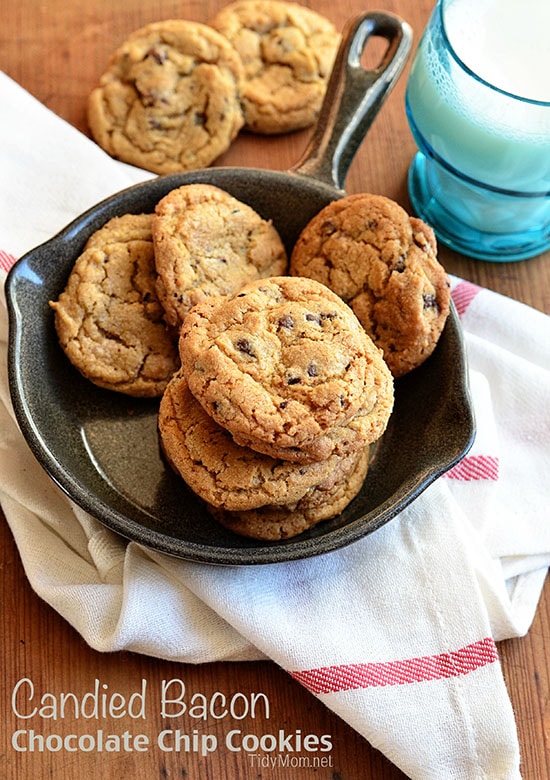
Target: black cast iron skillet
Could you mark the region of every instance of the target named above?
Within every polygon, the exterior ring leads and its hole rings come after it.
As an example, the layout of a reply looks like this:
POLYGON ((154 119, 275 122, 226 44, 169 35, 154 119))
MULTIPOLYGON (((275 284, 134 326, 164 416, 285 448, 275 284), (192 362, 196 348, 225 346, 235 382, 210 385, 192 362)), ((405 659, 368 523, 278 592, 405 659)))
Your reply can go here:
POLYGON ((51 240, 28 253, 11 269, 6 286, 10 324, 9 373, 12 398, 19 425, 32 451, 49 475, 75 502, 117 533, 157 550, 187 559, 220 564, 278 563, 335 550, 380 527, 416 498, 431 482, 458 461, 471 445, 474 431, 460 328, 453 308, 435 353, 423 366, 397 381, 395 408, 386 433, 374 448, 369 474, 359 495, 342 514, 291 540, 269 543, 238 537, 217 524, 183 482, 165 464, 160 453, 156 426, 158 401, 133 399, 95 387, 71 367, 58 344, 48 301, 59 297, 74 263, 89 236, 109 219, 127 213, 152 212, 158 200, 175 187, 201 181, 219 186, 272 220, 290 252, 302 228, 323 206, 344 195, 344 179, 356 151, 386 97, 400 75, 411 47, 411 28, 396 17, 382 13, 368 13, 347 24, 317 128, 302 158, 289 172, 243 168, 221 167, 159 177, 120 192, 87 211, 51 240), (364 69, 359 59, 373 36, 384 38, 388 45, 379 65, 373 70, 364 69))

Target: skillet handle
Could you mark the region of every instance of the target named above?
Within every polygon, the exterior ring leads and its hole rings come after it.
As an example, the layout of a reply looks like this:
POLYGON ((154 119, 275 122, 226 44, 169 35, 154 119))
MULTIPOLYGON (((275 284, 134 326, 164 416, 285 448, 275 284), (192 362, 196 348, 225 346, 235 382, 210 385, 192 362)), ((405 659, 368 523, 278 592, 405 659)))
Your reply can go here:
POLYGON ((369 12, 349 21, 344 30, 316 128, 302 156, 290 171, 317 179, 343 190, 347 172, 355 154, 387 96, 397 81, 406 63, 412 44, 412 31, 409 25, 394 15, 380 12, 369 12), (375 69, 367 70, 361 65, 360 58, 372 35, 387 39, 388 46, 382 59, 375 69))

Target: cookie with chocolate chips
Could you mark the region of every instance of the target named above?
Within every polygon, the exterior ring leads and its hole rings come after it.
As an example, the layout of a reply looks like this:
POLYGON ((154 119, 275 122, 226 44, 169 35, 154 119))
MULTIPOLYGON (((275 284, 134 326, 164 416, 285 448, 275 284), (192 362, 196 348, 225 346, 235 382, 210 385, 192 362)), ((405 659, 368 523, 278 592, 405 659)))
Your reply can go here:
POLYGON ((171 466, 197 495, 210 504, 225 511, 248 511, 267 504, 274 506, 298 502, 313 486, 326 483, 337 471, 341 471, 340 458, 333 456, 322 462, 300 465, 272 458, 236 444, 228 432, 212 419, 189 391, 185 378, 179 371, 169 383, 161 400, 159 412, 159 431, 162 449, 171 466))
POLYGON ((169 173, 207 167, 229 148, 244 122, 237 85, 243 76, 243 67, 238 54, 224 36, 207 25, 183 20, 167 20, 150 24, 134 32, 113 54, 105 72, 88 99, 88 123, 94 139, 111 156, 159 174, 169 173))
POLYGON ((177 328, 191 307, 209 295, 230 294, 254 279, 285 274, 288 260, 281 238, 271 222, 262 218, 258 213, 223 190, 208 184, 191 184, 172 190, 157 204, 153 221, 153 235, 158 276, 157 291, 164 307, 167 322, 177 328))
POLYGON ((152 214, 132 215, 128 214, 111 220, 91 236, 71 271, 65 288, 56 301, 49 303, 55 312, 54 321, 61 346, 72 364, 89 380, 100 387, 133 396, 152 397, 161 395, 179 363, 177 344, 167 330, 163 310, 156 293, 156 277, 151 229, 152 214))
POLYGON ((450 280, 437 258, 436 239, 431 228, 419 219, 410 216, 395 202, 382 196, 361 193, 344 197, 328 205, 306 225, 294 247, 290 262, 291 275, 312 278, 326 285, 341 297, 353 310, 369 335, 382 350, 386 361, 395 377, 401 376, 422 364, 433 352, 448 316, 450 301, 450 280))
POLYGON ((370 428, 375 438, 382 433, 391 413, 393 398, 393 380, 381 354, 347 304, 325 286, 311 279, 287 277, 273 277, 250 283, 232 296, 207 298, 192 309, 183 322, 179 345, 183 371, 191 391, 209 415, 230 432, 238 443, 268 452, 292 452, 293 460, 305 462, 312 460, 312 451, 326 454, 321 444, 329 439, 334 428, 346 427, 359 412, 373 421, 370 428))
POLYGON ((316 121, 324 97, 340 39, 338 32, 328 19, 316 12, 299 4, 274 0, 238 0, 221 9, 209 23, 227 38, 239 53, 244 67, 244 74, 240 88, 246 127, 251 131, 264 134, 274 134, 287 132, 310 126, 316 121))
POLYGON ((240 511, 230 511, 214 506, 209 506, 210 513, 223 525, 238 535, 266 541, 277 541, 294 537, 323 521, 333 518, 344 510, 360 491, 368 472, 369 460, 369 448, 367 447, 358 453, 340 461, 330 477, 312 488, 298 501, 283 506, 275 505, 266 505, 255 509, 240 511))
POLYGON ((376 373, 370 388, 370 393, 366 393, 363 405, 352 417, 343 424, 334 426, 318 437, 299 446, 282 446, 247 435, 234 434, 233 438, 235 442, 252 448, 258 452, 270 455, 271 457, 301 464, 323 461, 334 456, 341 458, 347 458, 381 437, 385 430, 393 407, 393 392, 391 388, 391 375, 389 371, 376 373))

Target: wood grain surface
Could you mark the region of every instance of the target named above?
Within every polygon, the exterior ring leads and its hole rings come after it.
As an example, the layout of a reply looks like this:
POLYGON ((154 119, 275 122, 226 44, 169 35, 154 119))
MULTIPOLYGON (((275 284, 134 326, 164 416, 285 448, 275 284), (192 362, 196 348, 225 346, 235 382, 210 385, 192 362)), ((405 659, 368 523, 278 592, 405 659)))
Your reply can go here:
MULTIPOLYGON (((101 654, 89 648, 70 626, 35 595, 27 581, 6 521, 1 522, 3 625, 1 642, 3 682, 0 716, 2 734, 0 773, 5 780, 99 778, 103 780, 166 778, 295 780, 396 780, 405 776, 352 729, 271 662, 181 665, 130 653, 101 654), (296 732, 331 735, 333 746, 328 766, 313 768, 264 767, 224 748, 203 756, 200 752, 201 737, 210 733, 222 741, 229 728, 225 720, 198 719, 194 728, 199 749, 186 752, 139 751, 132 740, 137 732, 153 737, 167 726, 153 703, 159 700, 163 680, 184 679, 188 691, 201 692, 208 698, 219 691, 229 698, 235 693, 264 693, 271 703, 269 720, 259 711, 255 720, 246 719, 238 727, 258 733, 296 732), (10 745, 11 734, 18 726, 9 704, 12 686, 25 676, 33 679, 41 691, 86 693, 96 682, 127 696, 140 690, 145 679, 150 703, 144 721, 124 721, 129 749, 115 753, 15 752, 10 745)), ((129 33, 149 22, 175 17, 205 21, 223 4, 214 0, 123 0, 118 3, 107 0, 22 0, 4 5, 0 27, 0 68, 50 109, 86 134, 85 100, 104 69, 111 53, 129 33)), ((533 624, 526 637, 499 643, 499 653, 517 720, 524 780, 544 780, 550 776, 549 660, 550 656, 550 585, 548 581, 533 624)), ((384 106, 352 164, 346 184, 347 192, 370 191, 385 194, 410 209, 406 188, 406 171, 415 151, 404 110, 406 71, 384 106)), ((526 261, 508 264, 488 263, 468 259, 441 247, 439 256, 448 271, 550 313, 550 253, 526 261)), ((309 130, 282 137, 262 138, 242 133, 218 164, 241 165, 287 170, 298 159, 309 137, 309 130)), ((304 4, 328 16, 340 30, 347 19, 366 10, 386 10, 404 17, 413 27, 416 45, 432 8, 430 0, 386 0, 370 8, 358 0, 312 0, 304 4)), ((67 717, 62 731, 86 734, 85 723, 67 717)), ((106 719, 103 730, 121 732, 119 721, 106 719)), ((40 717, 27 720, 27 729, 44 730, 40 717)))

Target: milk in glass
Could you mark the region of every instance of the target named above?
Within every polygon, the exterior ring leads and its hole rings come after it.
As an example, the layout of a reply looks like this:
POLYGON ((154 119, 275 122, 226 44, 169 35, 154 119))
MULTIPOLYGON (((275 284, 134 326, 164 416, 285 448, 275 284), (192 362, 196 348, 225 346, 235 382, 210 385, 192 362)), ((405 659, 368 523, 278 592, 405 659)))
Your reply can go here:
POLYGON ((446 208, 458 218, 485 232, 510 230, 510 219, 518 231, 527 229, 537 220, 541 223, 550 218, 550 42, 550 0, 448 0, 442 5, 440 24, 430 23, 414 60, 407 88, 407 109, 412 129, 421 151, 444 166, 428 172, 434 189, 445 193, 446 208), (524 203, 511 199, 508 207, 491 194, 491 188, 525 196, 524 203), (489 192, 478 193, 467 185, 469 180, 489 187, 489 192), (447 175, 447 171, 460 173, 461 181, 447 175))

